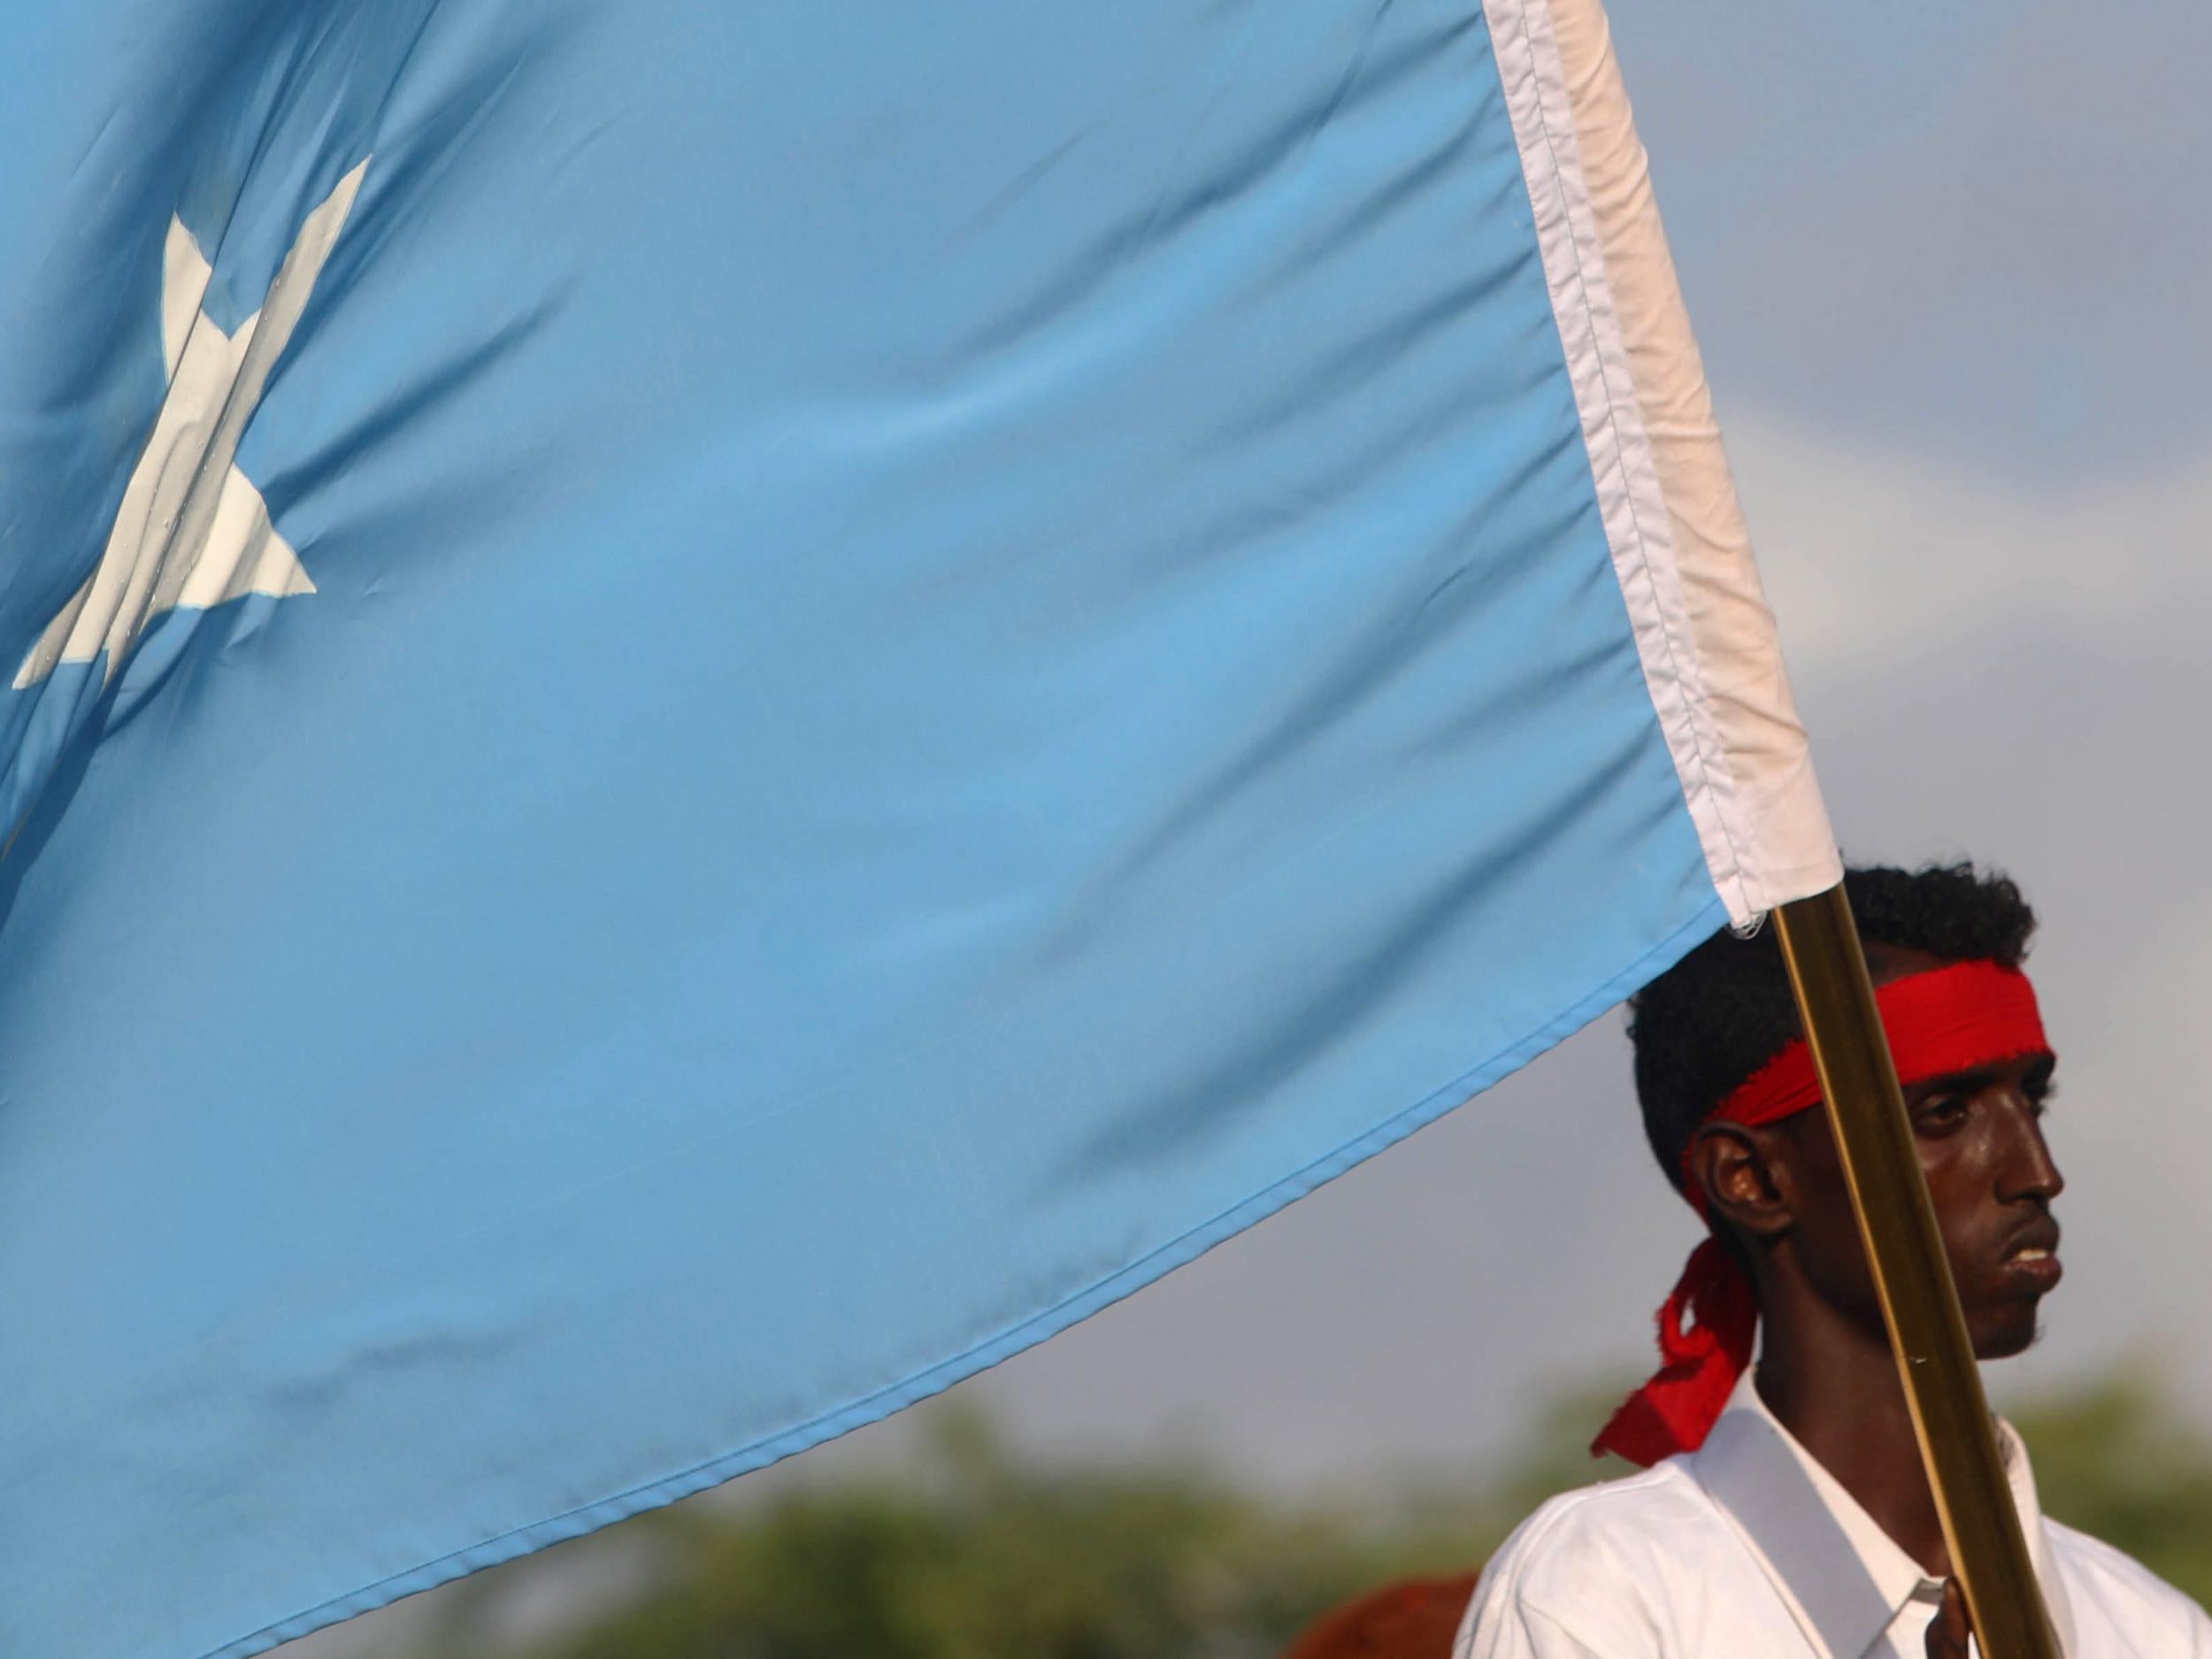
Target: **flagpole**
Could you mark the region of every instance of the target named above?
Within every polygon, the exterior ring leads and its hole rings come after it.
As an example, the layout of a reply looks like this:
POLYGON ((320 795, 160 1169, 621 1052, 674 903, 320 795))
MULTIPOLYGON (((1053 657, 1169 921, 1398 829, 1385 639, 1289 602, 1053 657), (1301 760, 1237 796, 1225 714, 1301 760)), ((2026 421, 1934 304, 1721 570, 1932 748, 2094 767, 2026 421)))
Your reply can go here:
POLYGON ((1979 1650, 1988 1659, 2062 1659, 2001 1463, 1992 1418, 1942 1244, 1859 937, 1843 887, 1839 887, 1777 909, 1776 923, 1948 1548, 1971 1615, 1979 1650))

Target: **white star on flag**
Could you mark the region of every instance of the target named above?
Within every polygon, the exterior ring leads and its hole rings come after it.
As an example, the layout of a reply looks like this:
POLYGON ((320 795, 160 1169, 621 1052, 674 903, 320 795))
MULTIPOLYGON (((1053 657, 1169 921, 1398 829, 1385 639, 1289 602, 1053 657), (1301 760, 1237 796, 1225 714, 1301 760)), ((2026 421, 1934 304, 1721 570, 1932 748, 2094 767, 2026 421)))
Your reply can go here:
POLYGON ((234 464, 237 445, 351 207, 368 163, 364 158, 307 217, 258 311, 228 335, 201 309, 212 268, 191 233, 173 215, 165 247, 161 326, 170 383, 150 435, 127 487, 102 559, 29 651, 12 682, 19 690, 43 680, 59 664, 107 659, 103 684, 111 681, 148 622, 171 609, 208 608, 251 593, 285 597, 315 591, 295 550, 275 529, 259 491, 234 464))

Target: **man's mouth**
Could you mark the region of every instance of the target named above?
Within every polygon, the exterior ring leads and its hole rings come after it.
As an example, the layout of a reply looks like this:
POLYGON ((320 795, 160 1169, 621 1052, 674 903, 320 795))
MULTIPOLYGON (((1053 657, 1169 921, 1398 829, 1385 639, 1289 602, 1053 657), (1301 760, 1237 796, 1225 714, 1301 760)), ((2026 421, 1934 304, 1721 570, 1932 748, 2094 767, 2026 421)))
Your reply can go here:
POLYGON ((2059 1230, 2055 1222, 2047 1220, 2024 1229, 2005 1252, 2002 1260, 2008 1273, 2045 1291, 2055 1286, 2062 1275, 2062 1265, 2057 1255, 2059 1230))

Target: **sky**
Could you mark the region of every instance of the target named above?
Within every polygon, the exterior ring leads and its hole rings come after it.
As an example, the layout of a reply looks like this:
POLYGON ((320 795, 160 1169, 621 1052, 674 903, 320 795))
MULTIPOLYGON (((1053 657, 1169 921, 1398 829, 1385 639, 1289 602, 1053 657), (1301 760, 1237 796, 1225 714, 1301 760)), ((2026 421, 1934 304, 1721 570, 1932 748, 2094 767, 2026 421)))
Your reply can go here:
MULTIPOLYGON (((2212 333, 2199 320, 2212 248, 2201 171, 2208 129, 2200 78, 2212 56, 2212 10, 2187 0, 2147 0, 2095 13, 2041 0, 1750 4, 1744 0, 1615 0, 1614 32, 1710 374, 1739 436, 1762 414, 1799 419, 1835 435, 1883 440, 1939 467, 2085 482, 2144 466, 2183 466, 2202 453, 2208 415, 2195 391, 2212 365, 2212 333)), ((1784 594, 1787 549, 1768 543, 1767 563, 1784 594)))
MULTIPOLYGON (((2047 1305, 2045 1340, 1988 1375, 1998 1401, 2118 1363, 2165 1365, 2185 1400, 2212 1402, 2212 1343, 2202 1317, 2200 1172, 2212 1160, 2194 1026, 2212 990, 2212 870, 2196 859, 2212 799, 2199 720, 2212 693, 2212 580, 2204 555, 2212 521, 2212 217, 2203 180, 2212 11, 2199 0, 2148 0, 2103 12, 2039 1, 1613 0, 1615 35, 1823 782, 1847 856, 1860 863, 1973 856, 2014 873, 2044 918, 2033 968, 2062 1063, 2051 1140, 2066 1176, 2067 1280, 2047 1305)), ((1029 1448, 1066 1456, 1189 1444, 1250 1479, 1294 1489, 1496 1455, 1554 1385, 1648 1370, 1652 1315, 1698 1231, 1643 1148, 1619 1016, 1612 1014, 1486 1095, 1125 1302, 953 1392, 995 1411, 1029 1448)), ((901 1450, 916 1425, 896 1418, 736 1486, 825 1479, 901 1450)), ((383 1614, 301 1648, 373 1652, 383 1614)))

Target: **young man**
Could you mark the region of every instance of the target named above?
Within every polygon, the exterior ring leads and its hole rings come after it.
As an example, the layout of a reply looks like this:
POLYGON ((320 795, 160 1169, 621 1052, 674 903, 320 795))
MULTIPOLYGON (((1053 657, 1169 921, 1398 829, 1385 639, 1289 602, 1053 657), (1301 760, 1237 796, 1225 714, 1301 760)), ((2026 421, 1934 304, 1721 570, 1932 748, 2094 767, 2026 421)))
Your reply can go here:
MULTIPOLYGON (((1648 1467, 1643 1474, 1554 1498, 1517 1532, 1485 1571, 1458 1635, 1458 1659, 1855 1659, 1966 1654, 1966 1623, 1850 1206, 1773 936, 1741 940, 1724 932, 1701 946, 1632 1002, 1636 1079, 1648 1138, 1663 1171, 1711 1228, 1661 1314, 1662 1370, 1624 1406, 1596 1442, 1648 1467)), ((2064 1186, 2041 1123, 2055 1064, 2021 965, 2035 919, 2010 881, 1959 868, 1857 870, 1847 879, 1977 1357, 2008 1357, 2033 1341, 2039 1303, 2061 1278, 2053 1204, 2064 1186)), ((2212 1622, 2190 1601, 2121 1553, 2041 1516, 2024 1445, 2000 1423, 2006 1466, 2048 1608, 2068 1659, 2212 1659, 2212 1622)))

